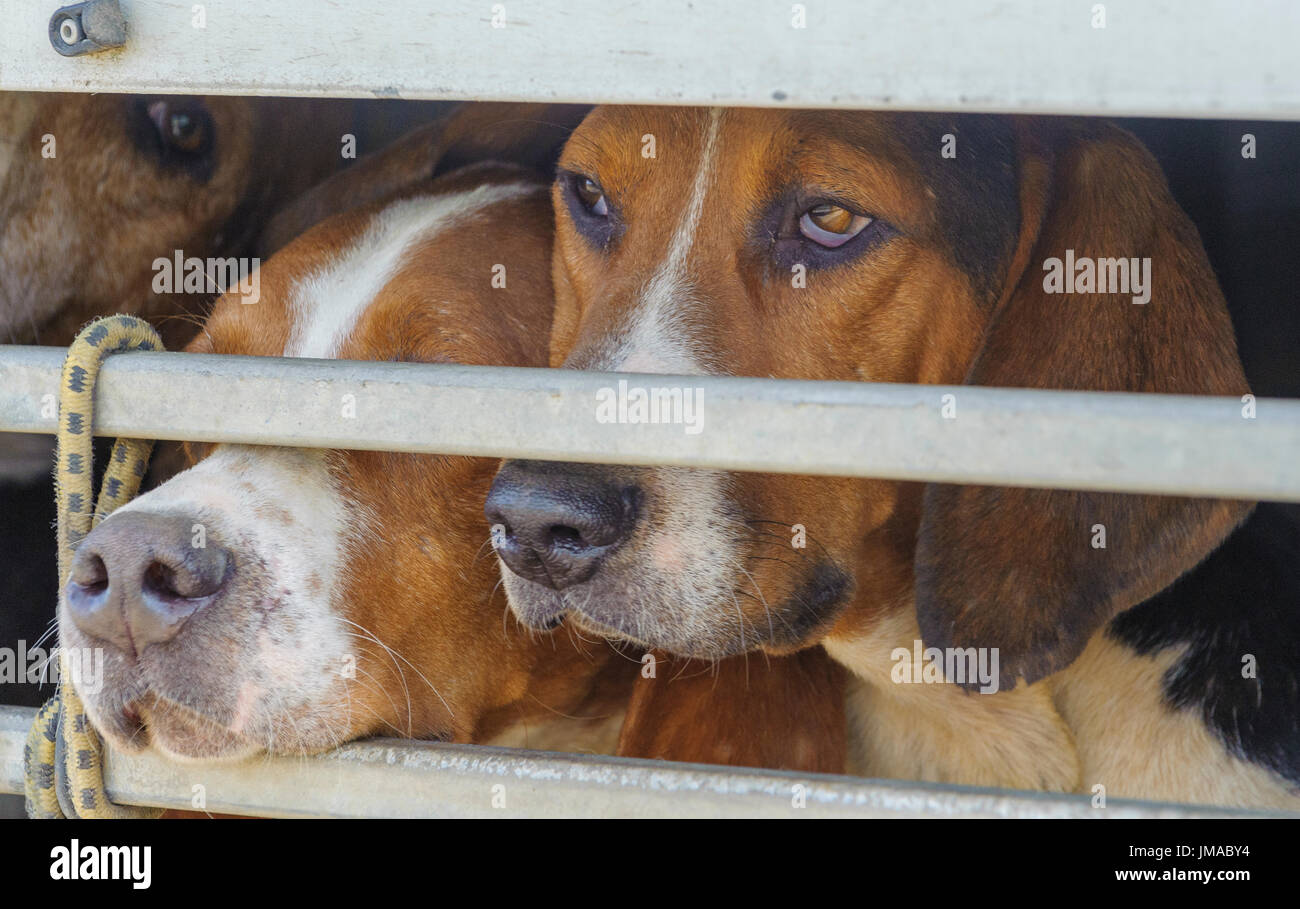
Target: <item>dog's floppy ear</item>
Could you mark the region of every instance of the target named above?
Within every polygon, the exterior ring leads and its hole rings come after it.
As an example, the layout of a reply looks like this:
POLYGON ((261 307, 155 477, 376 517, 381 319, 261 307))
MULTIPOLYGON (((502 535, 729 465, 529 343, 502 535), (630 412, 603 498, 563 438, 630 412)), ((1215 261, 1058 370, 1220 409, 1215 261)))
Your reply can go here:
POLYGON ((715 664, 655 654, 654 677, 641 676, 636 683, 619 739, 619 756, 812 772, 844 773, 847 755, 843 670, 819 647, 784 656, 750 655, 728 658, 715 664))
POLYGON ((519 165, 550 179, 565 140, 590 108, 580 105, 541 104, 469 103, 461 105, 444 117, 418 127, 380 151, 362 157, 355 164, 313 187, 277 213, 260 236, 259 255, 267 257, 324 218, 379 200, 464 165, 488 160, 519 165))
MULTIPOLYGON (((1021 235, 1009 277, 968 374, 969 385, 1240 396, 1248 392, 1225 302, 1194 226, 1176 204, 1154 159, 1131 135, 1113 126, 1021 122, 1021 235), (1122 258, 1149 261, 1149 302, 1135 303, 1139 288, 1123 293, 1047 292, 1048 268, 1071 261, 1122 258)), ((927 646, 998 648, 1002 687, 1038 680, 1071 662, 1100 625, 1168 585, 1207 555, 1249 513, 1250 503, 1142 495, 932 484, 926 488, 915 563, 918 620, 927 646)), ((1225 408, 1225 419, 1236 418, 1235 408, 1225 408)))

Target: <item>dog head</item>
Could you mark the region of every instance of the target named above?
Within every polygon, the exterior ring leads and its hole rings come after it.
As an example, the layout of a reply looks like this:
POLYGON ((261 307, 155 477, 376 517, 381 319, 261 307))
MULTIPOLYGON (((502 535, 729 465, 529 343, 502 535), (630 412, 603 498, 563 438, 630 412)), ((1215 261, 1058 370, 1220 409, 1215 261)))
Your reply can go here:
MULTIPOLYGON (((552 192, 557 221, 552 366, 627 372, 1242 395, 1246 389, 1226 308, 1194 229, 1172 200, 1154 160, 1128 134, 1111 126, 1012 118, 814 111, 613 108, 594 110, 567 143, 552 192), (1045 261, 1070 256, 1147 261, 1123 293, 1045 291, 1045 261)), ((1166 585, 1206 554, 1245 513, 1242 505, 1168 498, 663 469, 508 462, 495 481, 486 516, 506 529, 498 546, 511 604, 523 621, 541 626, 568 617, 585 628, 695 657, 717 657, 756 647, 778 652, 868 627, 886 612, 916 607, 927 644, 1000 647, 1005 684, 1039 678, 1075 656, 1097 624, 1166 585), (1108 548, 1089 547, 1089 528, 1108 527, 1108 548)))
MULTIPOLYGON (((219 445, 195 447, 198 464, 110 515, 79 546, 60 607, 62 645, 105 653, 102 686, 79 685, 95 725, 119 748, 151 745, 177 758, 237 758, 260 752, 315 752, 354 737, 380 732, 459 741, 487 738, 528 710, 573 711, 609 650, 601 644, 588 656, 564 640, 537 646, 506 617, 478 516, 496 461, 411 454, 219 445)), ((551 312, 550 211, 544 183, 512 167, 468 167, 398 196, 327 219, 264 265, 261 299, 252 305, 224 295, 189 350, 205 353, 395 361, 541 365, 551 312), (509 287, 492 287, 493 267, 508 266, 509 287)))
MULTIPOLYGON (((156 291, 154 261, 180 250, 185 258, 248 254, 254 226, 271 210, 340 166, 339 137, 346 129, 344 102, 297 102, 216 97, 4 93, 0 95, 0 342, 68 344, 82 324, 96 315, 124 311, 148 318, 198 312, 200 304, 175 288, 156 291), (293 154, 286 153, 291 135, 296 141, 293 154)), ((181 344, 193 335, 193 326, 175 319, 161 324, 166 340, 181 344)), ((223 288, 201 287, 198 301, 207 302, 223 288)))

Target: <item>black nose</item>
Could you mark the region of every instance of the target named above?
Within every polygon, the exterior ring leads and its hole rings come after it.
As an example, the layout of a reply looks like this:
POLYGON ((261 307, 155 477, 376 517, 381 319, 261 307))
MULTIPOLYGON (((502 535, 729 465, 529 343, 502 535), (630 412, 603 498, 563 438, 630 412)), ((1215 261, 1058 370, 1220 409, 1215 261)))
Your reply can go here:
POLYGON ((507 461, 498 473, 485 504, 485 515, 493 527, 493 544, 502 559, 515 574, 558 590, 587 581, 596 571, 605 557, 629 536, 637 518, 639 491, 635 486, 617 482, 606 468, 594 465, 522 461, 507 461))
POLYGON ((148 645, 170 641, 193 614, 212 601, 226 584, 232 571, 231 553, 194 532, 196 521, 186 516, 129 512, 108 518, 82 541, 76 552, 66 590, 66 604, 72 620, 81 631, 94 638, 114 644, 129 653, 138 654, 148 645))

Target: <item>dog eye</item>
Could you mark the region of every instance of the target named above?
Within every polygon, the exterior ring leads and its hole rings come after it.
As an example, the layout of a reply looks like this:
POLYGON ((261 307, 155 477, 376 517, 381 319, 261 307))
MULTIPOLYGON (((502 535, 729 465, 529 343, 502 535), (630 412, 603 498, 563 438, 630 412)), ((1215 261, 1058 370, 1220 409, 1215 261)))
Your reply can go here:
POLYGON ((178 156, 195 156, 206 152, 210 146, 213 129, 211 119, 207 111, 200 107, 179 107, 166 100, 157 100, 148 105, 147 112, 157 132, 162 146, 169 152, 178 156))
POLYGON ((194 153, 199 151, 207 141, 207 126, 201 117, 186 111, 170 113, 167 122, 167 139, 172 148, 185 153, 194 153))
POLYGON ((819 203, 803 213, 799 220, 799 228, 802 235, 820 245, 829 248, 837 248, 859 234, 872 222, 872 218, 855 214, 847 208, 831 203, 819 203))
POLYGON ((573 184, 575 192, 585 209, 591 214, 598 217, 606 217, 609 213, 609 208, 603 190, 597 182, 589 177, 581 175, 575 175, 573 184))
POLYGON ((556 185, 562 210, 567 212, 569 222, 575 231, 584 238, 592 248, 602 251, 608 251, 621 235, 624 228, 618 206, 611 202, 604 189, 596 179, 579 172, 561 168, 557 175, 556 185))
POLYGON ((204 181, 210 177, 214 163, 216 132, 215 121, 201 99, 177 96, 169 97, 137 97, 129 103, 128 132, 136 147, 166 168, 179 168, 204 181))

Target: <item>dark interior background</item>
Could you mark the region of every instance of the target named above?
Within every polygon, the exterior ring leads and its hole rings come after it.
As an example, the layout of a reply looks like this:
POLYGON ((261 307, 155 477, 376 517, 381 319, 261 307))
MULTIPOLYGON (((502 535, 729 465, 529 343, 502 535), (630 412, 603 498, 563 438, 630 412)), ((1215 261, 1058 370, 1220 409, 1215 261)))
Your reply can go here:
POLYGON ((1229 304, 1247 376, 1256 396, 1300 397, 1300 309, 1297 305, 1297 290, 1300 286, 1300 124, 1210 120, 1202 121, 1139 119, 1116 121, 1139 136, 1162 164, 1174 195, 1197 226, 1229 304), (1248 132, 1256 137, 1256 159, 1242 158, 1242 136, 1248 132))

